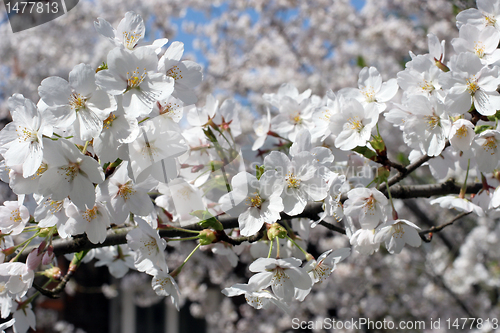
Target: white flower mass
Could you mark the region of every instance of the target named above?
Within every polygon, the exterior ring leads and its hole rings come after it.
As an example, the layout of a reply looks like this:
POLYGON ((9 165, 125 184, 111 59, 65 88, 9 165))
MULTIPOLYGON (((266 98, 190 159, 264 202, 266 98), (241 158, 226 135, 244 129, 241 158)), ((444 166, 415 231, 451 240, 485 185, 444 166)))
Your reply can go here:
MULTIPOLYGON (((308 312, 317 318, 332 316, 345 320, 356 317, 408 319, 409 314, 399 309, 405 302, 413 318, 500 318, 498 299, 500 250, 500 92, 500 0, 477 0, 477 7, 455 13, 457 30, 452 31, 454 15, 445 16, 440 33, 416 36, 391 19, 386 22, 372 13, 379 2, 367 0, 362 9, 354 10, 347 1, 338 1, 336 11, 308 11, 308 23, 289 31, 272 19, 266 21, 273 34, 261 35, 252 26, 250 11, 238 18, 226 14, 218 23, 232 28, 197 42, 209 65, 196 63, 182 42, 161 38, 148 42, 154 34, 140 12, 125 12, 116 25, 99 16, 93 27, 108 45, 100 47, 101 66, 87 59, 72 65, 66 76, 59 68, 36 83, 39 100, 15 92, 5 100, 11 119, 0 132, 0 177, 16 195, 0 205, 0 317, 8 320, 0 329, 13 326, 16 333, 36 327, 34 287, 44 295, 60 292, 81 262, 95 258, 95 266, 106 266, 116 279, 134 270, 150 276, 154 297, 169 297, 178 311, 187 299, 203 307, 212 328, 249 332, 291 327, 291 319, 308 312), (217 53, 212 46, 239 36, 253 47, 217 53), (324 52, 320 35, 348 34, 347 40, 335 39, 335 51, 324 52), (219 287, 226 298, 214 307, 204 292, 208 285, 219 287), (75 253, 67 272, 57 272, 56 256, 75 253), (350 32, 358 15, 374 25, 357 35, 350 32), (420 54, 389 42, 418 39, 420 54), (306 38, 297 31, 322 21, 325 26, 306 38), (382 36, 386 42, 364 49, 363 43, 382 36), (344 60, 352 66, 343 72, 337 64, 344 60), (47 290, 48 281, 56 281, 59 287, 47 290), (233 298, 243 296, 250 307, 233 298), (443 300, 460 303, 443 307, 443 300), (222 83, 209 91, 211 82, 222 83), (380 53, 380 62, 370 55, 380 53)), ((257 1, 256 10, 263 15, 275 2, 257 1)), ((499 330, 491 319, 488 327, 475 325, 478 332, 499 330)), ((25 91, 21 78, 15 88, 25 91)), ((288 24, 299 18, 291 14, 288 24)))

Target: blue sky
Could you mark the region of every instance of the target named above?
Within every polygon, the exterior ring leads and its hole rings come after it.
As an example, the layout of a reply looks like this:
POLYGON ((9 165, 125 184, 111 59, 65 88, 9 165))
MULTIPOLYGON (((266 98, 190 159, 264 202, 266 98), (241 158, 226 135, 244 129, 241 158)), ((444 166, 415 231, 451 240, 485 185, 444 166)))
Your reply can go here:
MULTIPOLYGON (((182 21, 190 21, 201 24, 207 23, 211 18, 204 14, 203 12, 194 10, 190 8, 187 11, 186 16, 182 18, 173 18, 172 21, 177 27, 177 34, 174 40, 183 42, 185 46, 185 54, 194 54, 196 57, 196 61, 205 66, 207 63, 204 55, 193 47, 193 42, 197 35, 185 33, 182 29, 182 21)), ((356 9, 359 10, 364 6, 366 0, 351 0, 351 2, 356 9)), ((227 5, 223 4, 222 6, 214 7, 214 11, 212 12, 213 18, 221 14, 227 5)), ((259 14, 255 11, 247 11, 253 21, 257 21, 259 18, 259 14)), ((289 15, 293 15, 293 11, 291 11, 289 15)))

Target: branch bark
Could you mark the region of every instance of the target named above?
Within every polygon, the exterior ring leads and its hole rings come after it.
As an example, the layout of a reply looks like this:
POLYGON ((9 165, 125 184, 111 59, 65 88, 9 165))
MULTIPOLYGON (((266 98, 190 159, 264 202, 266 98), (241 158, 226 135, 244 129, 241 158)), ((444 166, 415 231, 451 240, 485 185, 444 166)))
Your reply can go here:
MULTIPOLYGON (((79 235, 69 239, 58 239, 53 242, 55 256, 97 248, 122 244, 126 244, 126 234, 135 227, 124 227, 117 229, 112 229, 108 230, 106 240, 100 244, 92 244, 85 235, 79 235)), ((450 180, 440 184, 422 185, 397 185, 391 186, 391 194, 393 198, 406 199, 410 198, 429 197, 435 195, 441 195, 458 193, 461 187, 452 180, 450 180)), ((283 212, 280 219, 307 218, 318 221, 320 212, 323 212, 322 203, 313 203, 307 205, 305 209, 302 213, 295 216, 289 216, 283 212)), ((225 215, 217 217, 225 229, 238 228, 238 218, 225 215)), ((177 230, 167 229, 159 231, 161 237, 187 237, 194 236, 190 233, 177 230)), ((235 239, 222 237, 222 240, 234 245, 240 244, 244 241, 256 241, 261 238, 257 236, 248 239, 244 238, 235 239)), ((333 231, 345 234, 345 229, 341 227, 322 221, 321 225, 333 231)), ((482 187, 481 183, 467 185, 467 193, 477 193, 482 187)), ((185 229, 201 231, 203 228, 197 224, 182 227, 185 229)), ((24 259, 35 246, 26 249, 19 259, 24 259)), ((343 202, 348 198, 344 195, 341 200, 343 202)))

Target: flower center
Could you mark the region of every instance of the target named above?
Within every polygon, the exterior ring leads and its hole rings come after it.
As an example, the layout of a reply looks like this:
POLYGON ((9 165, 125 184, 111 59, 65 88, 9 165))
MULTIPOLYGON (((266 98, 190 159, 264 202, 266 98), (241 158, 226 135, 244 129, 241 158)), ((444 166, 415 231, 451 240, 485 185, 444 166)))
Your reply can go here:
POLYGON ((103 122, 103 129, 109 129, 112 125, 113 121, 117 118, 112 112, 103 122))
POLYGON ((496 19, 492 16, 485 15, 486 25, 490 26, 494 26, 496 23, 496 19))
POLYGON ((151 256, 156 253, 159 253, 159 249, 156 241, 153 237, 149 236, 147 236, 147 238, 142 240, 143 246, 147 252, 149 256, 151 256))
POLYGON ((360 120, 358 116, 356 116, 348 118, 348 125, 352 131, 353 129, 359 133, 363 128, 364 127, 361 120, 360 120))
POLYGON ((247 199, 247 201, 250 201, 246 204, 253 207, 260 208, 262 204, 262 198, 256 192, 254 196, 247 199))
POLYGON ((292 121, 297 125, 297 124, 301 124, 302 122, 302 117, 301 119, 300 114, 295 115, 297 116, 292 117, 292 121))
POLYGON ((79 167, 79 163, 69 162, 70 163, 66 166, 60 168, 60 171, 62 171, 65 177, 69 182, 74 180, 74 179, 77 175, 79 172, 80 168, 79 167))
POLYGON ((494 136, 489 136, 491 137, 487 137, 485 143, 482 145, 484 150, 488 152, 492 155, 494 155, 497 149, 497 144, 496 140, 494 136))
POLYGON ((481 42, 475 42, 474 51, 474 52, 479 58, 483 58, 484 57, 485 47, 483 43, 481 42))
POLYGON ((314 279, 318 281, 318 282, 322 281, 328 277, 331 273, 331 268, 326 265, 323 264, 321 260, 313 269, 312 272, 314 279))
POLYGON ((20 126, 19 125, 17 129, 16 130, 17 135, 20 142, 38 142, 38 139, 36 131, 32 131, 26 127, 20 126))
POLYGON ((144 80, 147 72, 145 67, 143 73, 141 74, 139 70, 139 67, 135 67, 137 68, 130 75, 130 72, 127 72, 127 89, 137 89, 144 80))
POLYGON ((426 92, 430 93, 431 92, 434 90, 435 90, 435 88, 432 83, 426 80, 424 80, 423 83, 420 83, 420 86, 423 91, 426 92))
POLYGON ((477 80, 475 77, 471 77, 466 80, 467 88, 467 92, 468 90, 469 94, 474 95, 475 93, 479 88, 477 81, 477 80))
POLYGON ((124 46, 131 50, 132 49, 134 48, 137 43, 141 38, 141 34, 136 32, 123 31, 123 42, 124 46))
POLYGON ((14 224, 17 224, 22 222, 22 218, 21 218, 19 209, 16 209, 11 212, 10 221, 13 221, 14 224))
POLYGON ((455 135, 459 138, 461 139, 467 137, 468 133, 467 126, 463 125, 458 129, 457 130, 455 135))
POLYGON ((376 102, 375 93, 373 87, 369 86, 367 87, 365 87, 361 92, 365 95, 366 101, 366 102, 370 103, 372 102, 376 102))
POLYGON ((396 238, 402 238, 404 234, 404 230, 402 225, 403 224, 399 222, 393 225, 393 237, 396 238))
POLYGON ((136 192, 130 184, 130 181, 125 184, 121 185, 120 184, 117 194, 117 196, 121 196, 125 201, 129 199, 132 194, 136 192))
POLYGON ((427 125, 430 130, 432 130, 436 128, 438 126, 440 126, 440 119, 437 115, 433 114, 434 115, 426 116, 423 118, 427 121, 427 125))
POLYGON ((166 75, 171 77, 176 81, 183 78, 182 74, 181 76, 182 71, 180 70, 178 66, 175 65, 166 72, 166 75))
POLYGON ((373 196, 374 195, 370 195, 366 200, 365 205, 366 210, 370 211, 370 214, 373 214, 373 212, 375 209, 375 200, 373 196))
POLYGON ((75 92, 73 92, 70 97, 69 100, 70 107, 76 112, 77 112, 81 109, 84 109, 86 106, 86 99, 81 95, 75 92))
POLYGON ((291 188, 297 188, 300 186, 301 180, 295 177, 293 173, 290 172, 285 179, 288 184, 288 187, 291 188))
POLYGON ((58 212, 62 210, 64 201, 53 201, 51 200, 49 204, 49 210, 48 212, 53 215, 58 212))
POLYGON ((98 208, 99 207, 95 206, 91 209, 87 209, 83 215, 83 217, 87 222, 91 222, 93 220, 99 215, 98 208))

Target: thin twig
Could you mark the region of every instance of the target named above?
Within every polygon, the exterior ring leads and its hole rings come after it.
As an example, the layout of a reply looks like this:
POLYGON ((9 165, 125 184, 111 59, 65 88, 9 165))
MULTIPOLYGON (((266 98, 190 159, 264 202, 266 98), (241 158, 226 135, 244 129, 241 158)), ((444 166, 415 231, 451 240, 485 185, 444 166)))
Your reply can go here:
POLYGON ((429 242, 430 242, 432 238, 426 236, 427 234, 440 232, 441 231, 446 227, 451 225, 458 220, 465 216, 469 215, 472 212, 464 212, 456 216, 449 221, 438 226, 434 226, 427 230, 426 230, 419 232, 420 236, 424 241, 429 242))

